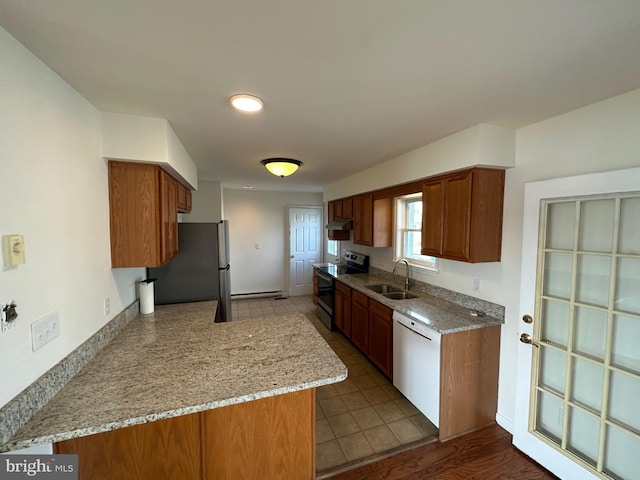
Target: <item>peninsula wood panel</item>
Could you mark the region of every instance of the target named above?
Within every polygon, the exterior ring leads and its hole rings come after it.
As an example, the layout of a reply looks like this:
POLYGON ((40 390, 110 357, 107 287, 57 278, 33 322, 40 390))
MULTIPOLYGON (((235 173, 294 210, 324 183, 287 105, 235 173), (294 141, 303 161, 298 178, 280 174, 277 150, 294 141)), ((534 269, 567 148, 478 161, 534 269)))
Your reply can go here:
POLYGON ((494 423, 497 407, 500 337, 500 325, 442 335, 441 346, 440 426, 439 433, 440 442, 494 423))
POLYGON ((79 454, 79 480, 198 480, 202 478, 200 414, 192 414, 128 427, 60 442, 54 444, 54 454, 79 454))
POLYGON ((300 391, 206 411, 202 413, 204 437, 203 442, 203 479, 208 480, 291 480, 315 479, 315 388, 300 391))

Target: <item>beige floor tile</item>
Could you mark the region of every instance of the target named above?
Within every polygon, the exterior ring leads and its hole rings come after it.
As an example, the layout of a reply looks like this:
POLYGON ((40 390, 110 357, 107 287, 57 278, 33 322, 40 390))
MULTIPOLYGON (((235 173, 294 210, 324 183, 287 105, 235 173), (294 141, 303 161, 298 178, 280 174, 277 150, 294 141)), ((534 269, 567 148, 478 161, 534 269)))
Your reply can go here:
POLYGON ((344 454, 348 461, 351 461, 364 458, 375 453, 373 449, 362 432, 358 432, 348 436, 344 437, 338 439, 338 442, 344 453, 344 454))
POLYGON ((333 431, 330 426, 329 422, 325 419, 321 420, 316 420, 316 443, 320 443, 331 440, 335 439, 335 435, 333 431))
POLYGON ((321 400, 337 396, 340 395, 336 389, 336 384, 331 384, 329 385, 325 385, 321 386, 316 389, 316 397, 321 400))
POLYGON ((378 385, 372 375, 368 374, 369 375, 364 375, 353 378, 353 382, 357 385, 360 390, 363 390, 375 387, 378 385))
POLYGON ((345 403, 350 411, 356 410, 370 406, 369 402, 360 391, 357 391, 343 395, 342 394, 342 398, 345 403))
POLYGON ((335 391, 340 395, 344 395, 349 393, 358 392, 359 388, 352 378, 348 378, 341 382, 335 384, 335 391))
POLYGON ((389 385, 390 383, 389 379, 383 375, 383 374, 378 371, 377 371, 370 373, 371 378, 372 378, 376 385, 382 386, 383 385, 389 385))
POLYGON ((407 417, 419 414, 420 412, 410 401, 403 397, 402 397, 395 400, 396 405, 397 405, 407 417))
POLYGON ((401 419, 406 418, 406 416, 394 401, 387 402, 375 405, 374 407, 376 411, 380 416, 384 422, 388 424, 401 419))
POLYGON ((360 431, 360 427, 350 412, 344 414, 338 415, 330 417, 329 416, 327 420, 336 438, 340 438, 360 431))
POLYGON ((326 417, 318 399, 316 399, 316 420, 319 420, 327 418, 326 417))
POLYGON ((329 417, 347 412, 348 408, 340 396, 338 396, 320 400, 320 404, 326 416, 329 417))
POLYGON ((356 365, 352 365, 349 369, 349 378, 350 376, 352 378, 368 374, 362 364, 354 364, 356 365))
POLYGON ((425 437, 436 436, 438 435, 438 428, 431 422, 421 413, 409 417, 413 424, 422 432, 425 437))
POLYGON ((418 440, 426 436, 412 423, 410 419, 406 418, 387 424, 388 426, 401 444, 407 444, 418 440))
POLYGON ((368 401, 373 405, 386 402, 390 400, 389 394, 385 392, 382 387, 377 386, 369 389, 362 390, 363 394, 368 401))
POLYGON ((323 471, 347 463, 347 460, 337 440, 332 440, 316 445, 316 471, 323 471))
POLYGON ((386 424, 363 431, 363 433, 376 453, 384 452, 400 446, 400 443, 388 427, 386 424))
POLYGON ((388 396, 390 400, 396 400, 394 399, 404 398, 402 395, 393 385, 389 384, 390 385, 384 385, 380 387, 388 396))
POLYGON ((354 418, 362 430, 366 430, 374 427, 379 426, 384 424, 384 422, 378 414, 373 407, 369 407, 361 409, 351 412, 354 418))

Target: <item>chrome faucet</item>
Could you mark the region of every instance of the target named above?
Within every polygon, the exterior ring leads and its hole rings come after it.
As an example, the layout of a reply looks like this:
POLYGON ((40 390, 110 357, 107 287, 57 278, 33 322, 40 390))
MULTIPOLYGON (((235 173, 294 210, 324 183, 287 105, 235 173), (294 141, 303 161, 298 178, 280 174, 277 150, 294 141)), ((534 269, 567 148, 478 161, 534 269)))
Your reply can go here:
POLYGON ((395 265, 393 270, 392 275, 395 275, 397 267, 400 262, 404 262, 405 264, 405 290, 409 290, 410 285, 409 281, 409 277, 410 269, 408 261, 406 259, 402 258, 403 259, 398 260, 395 265))

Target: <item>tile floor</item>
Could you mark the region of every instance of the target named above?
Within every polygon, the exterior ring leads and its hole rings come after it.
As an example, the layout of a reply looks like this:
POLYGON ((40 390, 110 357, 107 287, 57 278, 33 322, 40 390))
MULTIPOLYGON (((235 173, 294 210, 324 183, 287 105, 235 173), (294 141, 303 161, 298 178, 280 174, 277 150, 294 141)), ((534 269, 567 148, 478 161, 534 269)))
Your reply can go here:
POLYGON ((294 313, 304 313, 350 370, 347 380, 336 384, 324 386, 317 389, 316 454, 317 472, 321 474, 349 465, 360 463, 414 443, 424 443, 437 437, 437 428, 409 402, 341 333, 329 331, 317 318, 311 296, 302 296, 279 299, 269 298, 234 300, 232 304, 233 318, 237 320, 294 313))

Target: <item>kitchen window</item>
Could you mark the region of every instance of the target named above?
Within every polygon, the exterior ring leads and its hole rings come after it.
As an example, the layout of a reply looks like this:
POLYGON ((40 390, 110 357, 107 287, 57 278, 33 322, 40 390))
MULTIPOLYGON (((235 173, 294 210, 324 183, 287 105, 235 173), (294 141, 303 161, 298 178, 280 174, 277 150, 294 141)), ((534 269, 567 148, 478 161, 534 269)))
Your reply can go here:
POLYGON ((338 241, 336 240, 328 240, 327 243, 327 253, 330 255, 338 256, 338 241))
POLYGON ((439 271, 438 259, 434 257, 421 254, 422 214, 422 193, 413 194, 396 198, 396 224, 395 261, 404 258, 413 266, 424 269, 434 273, 439 271))

